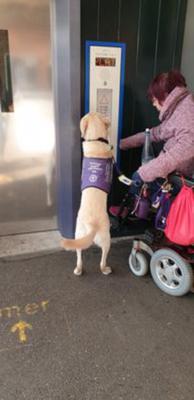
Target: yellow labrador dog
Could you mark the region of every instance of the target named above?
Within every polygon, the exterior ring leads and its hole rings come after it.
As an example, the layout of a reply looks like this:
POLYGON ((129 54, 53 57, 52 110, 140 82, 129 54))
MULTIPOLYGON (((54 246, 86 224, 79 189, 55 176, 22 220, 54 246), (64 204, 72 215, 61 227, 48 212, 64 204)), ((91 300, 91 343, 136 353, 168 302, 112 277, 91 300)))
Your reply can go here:
POLYGON ((107 266, 106 261, 110 246, 110 227, 109 218, 107 212, 107 197, 110 187, 112 179, 112 149, 108 141, 108 128, 110 124, 107 118, 97 113, 89 113, 82 118, 80 124, 81 135, 83 139, 83 153, 84 155, 82 169, 82 194, 80 207, 77 218, 76 225, 75 239, 69 239, 63 238, 61 244, 67 250, 76 250, 77 254, 77 264, 73 274, 81 275, 83 270, 82 257, 82 250, 91 246, 93 242, 102 249, 102 254, 100 264, 100 268, 103 274, 107 275, 112 272, 111 268, 107 266))

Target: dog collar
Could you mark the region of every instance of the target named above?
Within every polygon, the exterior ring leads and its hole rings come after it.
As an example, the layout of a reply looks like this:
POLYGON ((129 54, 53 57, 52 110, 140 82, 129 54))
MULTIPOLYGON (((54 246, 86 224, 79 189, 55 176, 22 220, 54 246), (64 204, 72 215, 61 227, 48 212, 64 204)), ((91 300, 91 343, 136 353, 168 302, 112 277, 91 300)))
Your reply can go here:
POLYGON ((86 140, 83 138, 82 137, 82 141, 89 141, 87 142, 98 141, 103 142, 107 144, 109 144, 108 140, 102 137, 100 137, 96 139, 90 139, 86 140))
POLYGON ((86 140, 83 138, 81 138, 82 142, 94 142, 99 141, 109 145, 110 146, 110 150, 113 150, 113 146, 110 144, 109 144, 108 140, 102 137, 100 137, 96 139, 92 139, 86 140))

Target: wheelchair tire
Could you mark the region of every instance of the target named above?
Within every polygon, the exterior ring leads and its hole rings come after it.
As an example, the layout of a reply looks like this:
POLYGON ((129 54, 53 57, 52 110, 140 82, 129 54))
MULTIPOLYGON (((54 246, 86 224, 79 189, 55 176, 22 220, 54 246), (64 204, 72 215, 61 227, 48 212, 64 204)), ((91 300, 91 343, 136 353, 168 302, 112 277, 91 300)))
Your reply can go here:
POLYGON ((153 279, 155 283, 161 290, 170 295, 175 296, 183 296, 191 290, 193 283, 193 271, 191 265, 185 260, 177 253, 173 250, 168 248, 163 248, 155 252, 151 258, 150 267, 151 274, 153 279))
POLYGON ((133 274, 137 276, 145 276, 148 272, 149 267, 148 265, 148 261, 145 255, 141 252, 137 251, 134 256, 132 253, 129 256, 129 267, 133 274))

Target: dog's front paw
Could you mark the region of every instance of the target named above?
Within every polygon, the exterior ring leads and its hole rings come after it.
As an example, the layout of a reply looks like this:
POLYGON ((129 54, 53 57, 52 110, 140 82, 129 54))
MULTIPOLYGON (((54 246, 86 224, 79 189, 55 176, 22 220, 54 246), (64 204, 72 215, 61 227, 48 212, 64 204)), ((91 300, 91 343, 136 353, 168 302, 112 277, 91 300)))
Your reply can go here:
POLYGON ((78 276, 81 276, 83 272, 82 268, 78 267, 77 266, 74 270, 74 274, 78 276))
POLYGON ((112 269, 110 267, 106 266, 102 268, 101 267, 101 271, 104 275, 108 275, 112 273, 112 269))

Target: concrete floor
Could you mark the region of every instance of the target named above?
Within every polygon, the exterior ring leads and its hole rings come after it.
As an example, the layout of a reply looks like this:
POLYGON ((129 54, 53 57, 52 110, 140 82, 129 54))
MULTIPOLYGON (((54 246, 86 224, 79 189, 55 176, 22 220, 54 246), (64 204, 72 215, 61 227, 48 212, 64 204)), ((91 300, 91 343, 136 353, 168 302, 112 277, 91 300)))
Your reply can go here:
POLYGON ((86 273, 81 277, 74 276, 75 254, 63 251, 57 251, 51 254, 25 255, 10 259, 6 257, 0 259, 1 278, 0 283, 1 300, 0 305, 0 400, 141 400, 192 400, 194 391, 193 369, 194 363, 194 320, 193 315, 194 297, 191 293, 184 297, 176 298, 166 295, 156 287, 150 276, 139 278, 134 277, 128 270, 128 261, 130 242, 126 239, 113 243, 108 261, 115 272, 110 276, 103 276, 99 271, 100 250, 93 247, 84 253, 86 273))

